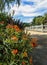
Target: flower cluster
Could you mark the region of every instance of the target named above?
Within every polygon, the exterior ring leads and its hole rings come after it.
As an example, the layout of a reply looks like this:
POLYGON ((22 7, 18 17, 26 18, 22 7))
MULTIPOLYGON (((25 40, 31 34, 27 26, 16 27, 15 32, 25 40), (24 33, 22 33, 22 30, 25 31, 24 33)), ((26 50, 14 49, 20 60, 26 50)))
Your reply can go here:
POLYGON ((8 28, 12 28, 18 32, 21 31, 19 27, 16 25, 11 25, 9 24, 5 27, 8 28))

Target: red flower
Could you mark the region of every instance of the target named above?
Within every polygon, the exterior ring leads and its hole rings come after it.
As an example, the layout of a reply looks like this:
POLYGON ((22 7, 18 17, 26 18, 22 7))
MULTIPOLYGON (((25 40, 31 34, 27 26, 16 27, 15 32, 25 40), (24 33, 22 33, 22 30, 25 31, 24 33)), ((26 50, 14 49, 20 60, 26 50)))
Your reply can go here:
POLYGON ((36 47, 38 45, 36 43, 32 43, 32 47, 36 47))

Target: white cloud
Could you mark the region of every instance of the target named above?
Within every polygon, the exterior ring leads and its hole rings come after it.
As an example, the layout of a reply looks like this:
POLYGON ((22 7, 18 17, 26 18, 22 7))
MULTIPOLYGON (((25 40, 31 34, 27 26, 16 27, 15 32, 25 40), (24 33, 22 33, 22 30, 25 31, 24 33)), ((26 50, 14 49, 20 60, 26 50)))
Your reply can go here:
MULTIPOLYGON (((12 6, 9 13, 11 13, 12 14, 14 9, 15 13, 14 15, 22 15, 26 17, 32 17, 40 15, 43 15, 46 11, 47 13, 47 0, 23 0, 21 1, 33 2, 36 4, 32 6, 33 5, 23 5, 21 4, 19 8, 15 5, 17 4, 14 4, 13 8, 12 6), (46 9, 43 11, 41 11, 41 9, 46 9), (39 12, 40 11, 42 12, 39 12)), ((31 20, 31 19, 30 18, 30 20, 31 20)))
POLYGON ((23 16, 29 16, 34 17, 35 16, 42 15, 39 13, 22 13, 23 16))

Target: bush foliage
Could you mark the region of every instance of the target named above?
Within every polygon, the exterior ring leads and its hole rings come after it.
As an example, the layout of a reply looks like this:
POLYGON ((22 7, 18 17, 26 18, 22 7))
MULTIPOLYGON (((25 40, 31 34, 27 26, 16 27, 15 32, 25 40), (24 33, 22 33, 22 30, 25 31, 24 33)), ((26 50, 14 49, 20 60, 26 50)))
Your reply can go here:
POLYGON ((5 24, 4 21, 2 21, 0 22, 0 65, 32 65, 32 57, 29 56, 29 53, 31 53, 32 50, 31 40, 30 37, 26 35, 23 31, 23 30, 20 29, 17 25, 7 24, 6 26, 5 24), (5 26, 4 26, 5 25, 5 26))

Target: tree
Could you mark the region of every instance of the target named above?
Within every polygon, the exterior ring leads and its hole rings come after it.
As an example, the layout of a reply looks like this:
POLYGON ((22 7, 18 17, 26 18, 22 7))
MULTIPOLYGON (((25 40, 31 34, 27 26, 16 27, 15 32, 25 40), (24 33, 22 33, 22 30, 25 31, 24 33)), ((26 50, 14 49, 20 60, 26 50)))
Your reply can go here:
POLYGON ((38 16, 36 20, 36 24, 39 25, 43 24, 44 17, 42 16, 38 16))
POLYGON ((32 25, 40 25, 44 23, 44 21, 45 17, 43 16, 38 16, 34 18, 32 22, 32 25))
POLYGON ((36 18, 35 16, 31 24, 34 25, 35 25, 35 22, 36 18))
POLYGON ((44 16, 44 20, 43 24, 46 24, 47 22, 47 13, 45 13, 44 16))
POLYGON ((0 12, 4 12, 2 11, 4 10, 6 5, 7 5, 9 9, 10 3, 12 4, 12 2, 16 2, 18 5, 19 7, 20 3, 20 0, 0 0, 0 12))

